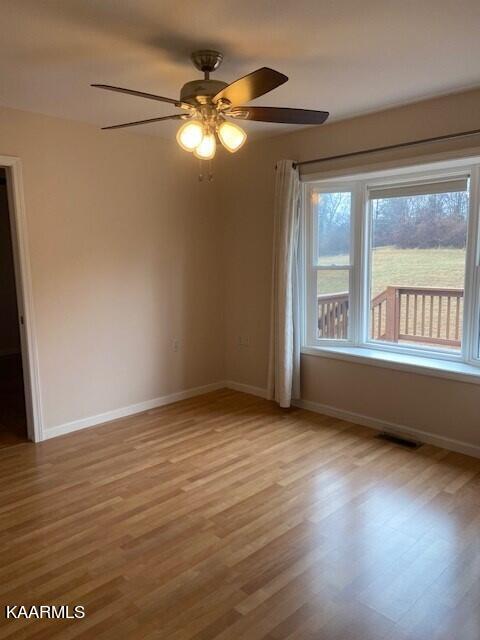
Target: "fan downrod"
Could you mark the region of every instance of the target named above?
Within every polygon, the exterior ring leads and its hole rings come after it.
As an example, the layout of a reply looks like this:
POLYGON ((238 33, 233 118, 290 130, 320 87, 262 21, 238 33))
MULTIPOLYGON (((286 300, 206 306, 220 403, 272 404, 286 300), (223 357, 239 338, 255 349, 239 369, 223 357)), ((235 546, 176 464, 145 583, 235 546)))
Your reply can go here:
POLYGON ((214 50, 199 50, 191 53, 191 59, 195 67, 205 74, 205 79, 209 79, 210 73, 214 71, 219 67, 223 60, 223 55, 221 52, 214 50))

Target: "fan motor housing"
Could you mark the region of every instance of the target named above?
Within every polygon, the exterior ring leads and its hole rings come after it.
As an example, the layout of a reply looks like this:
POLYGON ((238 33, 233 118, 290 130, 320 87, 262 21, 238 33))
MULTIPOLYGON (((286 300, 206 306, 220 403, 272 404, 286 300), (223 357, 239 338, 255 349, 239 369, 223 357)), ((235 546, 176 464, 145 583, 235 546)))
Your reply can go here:
POLYGON ((198 79, 186 83, 182 88, 180 94, 180 100, 193 105, 204 104, 207 102, 228 85, 228 83, 219 80, 203 79, 198 79))

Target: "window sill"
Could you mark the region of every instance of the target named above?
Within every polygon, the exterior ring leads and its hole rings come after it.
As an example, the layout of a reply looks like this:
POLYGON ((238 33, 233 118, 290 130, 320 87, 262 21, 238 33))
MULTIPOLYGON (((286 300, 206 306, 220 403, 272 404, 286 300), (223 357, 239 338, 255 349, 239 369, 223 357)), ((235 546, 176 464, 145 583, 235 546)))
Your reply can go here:
POLYGON ((452 379, 475 384, 480 384, 480 366, 469 364, 463 362, 446 360, 438 358, 395 353, 367 347, 341 346, 337 347, 307 347, 302 347, 301 353, 303 354, 343 360, 381 367, 411 372, 418 374, 452 379))

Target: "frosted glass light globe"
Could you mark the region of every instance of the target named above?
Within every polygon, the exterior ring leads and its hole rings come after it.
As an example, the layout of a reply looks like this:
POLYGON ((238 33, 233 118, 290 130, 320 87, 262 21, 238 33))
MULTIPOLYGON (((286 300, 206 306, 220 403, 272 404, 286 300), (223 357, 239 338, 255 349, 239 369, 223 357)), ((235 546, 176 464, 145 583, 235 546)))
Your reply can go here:
POLYGON ((234 123, 227 121, 223 121, 218 128, 218 132, 219 138, 224 147, 230 152, 233 153, 242 147, 247 138, 247 134, 241 127, 234 123))
POLYGON ((215 136, 213 133, 209 133, 204 135, 202 140, 199 144, 194 151, 194 155, 198 158, 203 160, 207 160, 211 159, 215 156, 216 148, 216 143, 215 136))
POLYGON ((179 145, 186 151, 193 152, 202 142, 204 136, 204 132, 202 124, 199 121, 193 120, 185 123, 178 130, 176 138, 179 145))

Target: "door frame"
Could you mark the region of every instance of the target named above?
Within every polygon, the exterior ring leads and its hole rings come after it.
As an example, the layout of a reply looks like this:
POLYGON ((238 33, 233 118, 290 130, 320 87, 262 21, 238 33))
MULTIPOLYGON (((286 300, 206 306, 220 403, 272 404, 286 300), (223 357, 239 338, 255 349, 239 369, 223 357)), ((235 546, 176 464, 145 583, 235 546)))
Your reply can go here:
POLYGON ((36 330, 29 247, 23 188, 22 165, 20 158, 0 155, 0 167, 5 169, 9 214, 13 253, 19 327, 20 333, 28 438, 34 442, 39 442, 43 440, 43 417, 41 399, 36 330))

